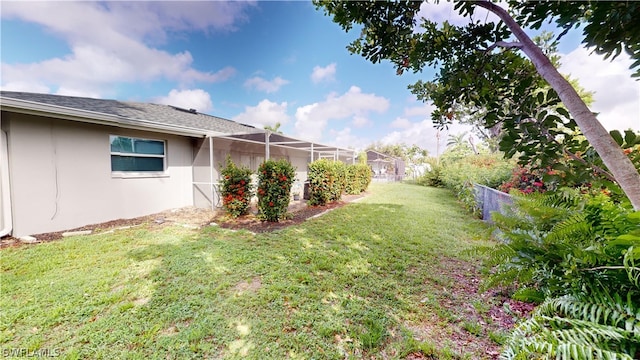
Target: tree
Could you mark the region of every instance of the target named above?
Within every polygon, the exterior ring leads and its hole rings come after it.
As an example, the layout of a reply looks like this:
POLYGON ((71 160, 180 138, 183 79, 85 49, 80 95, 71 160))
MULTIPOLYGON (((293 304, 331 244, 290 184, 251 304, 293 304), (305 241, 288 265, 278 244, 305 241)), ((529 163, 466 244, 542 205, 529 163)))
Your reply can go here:
POLYGON ((281 134, 284 132, 280 131, 281 124, 280 122, 276 122, 273 126, 267 125, 264 126, 264 129, 273 132, 271 133, 276 133, 281 134))
POLYGON ((407 167, 414 175, 418 172, 417 168, 420 168, 427 163, 428 157, 428 150, 423 149, 414 144, 410 146, 404 144, 384 144, 377 142, 367 146, 366 150, 373 150, 378 152, 395 158, 404 160, 407 167))
MULTIPOLYGON (((487 110, 485 125, 493 125, 506 120, 512 129, 536 132, 537 124, 529 121, 533 117, 541 123, 560 123, 569 128, 579 128, 636 209, 640 209, 640 174, 621 148, 596 118, 567 79, 562 76, 540 47, 534 43, 521 26, 539 27, 544 20, 553 19, 565 32, 583 22, 584 43, 607 57, 616 57, 623 49, 635 60, 636 76, 640 75, 640 24, 635 19, 640 18, 640 3, 628 2, 586 2, 577 4, 562 2, 526 2, 508 1, 514 17, 497 4, 485 0, 455 2, 455 8, 460 14, 471 18, 476 8, 485 8, 502 20, 498 24, 473 21, 464 26, 454 26, 446 22, 441 25, 424 18, 418 23, 416 16, 423 2, 412 1, 376 2, 356 2, 332 0, 316 0, 315 4, 333 17, 334 21, 347 31, 357 24, 363 26, 360 36, 347 47, 351 52, 360 54, 373 63, 388 59, 396 66, 398 75, 407 70, 419 71, 426 66, 440 66, 440 72, 437 76, 437 83, 416 84, 412 90, 423 95, 423 100, 433 100, 438 110, 433 112, 435 120, 445 123, 453 118, 452 100, 460 99, 461 104, 478 104, 487 110), (535 92, 546 83, 552 88, 548 92, 535 92), (555 110, 551 113, 541 110, 541 105, 555 110), (520 56, 519 50, 527 56, 520 56)), ((539 135, 552 142, 553 133, 539 135)))
POLYGON ((447 143, 447 147, 452 146, 460 146, 464 144, 466 144, 466 142, 465 138, 468 132, 464 132, 456 135, 454 134, 449 134, 448 137, 447 143))
POLYGON ((373 150, 386 155, 400 159, 406 160, 407 156, 407 146, 404 144, 383 144, 379 142, 371 144, 367 146, 365 150, 373 150))

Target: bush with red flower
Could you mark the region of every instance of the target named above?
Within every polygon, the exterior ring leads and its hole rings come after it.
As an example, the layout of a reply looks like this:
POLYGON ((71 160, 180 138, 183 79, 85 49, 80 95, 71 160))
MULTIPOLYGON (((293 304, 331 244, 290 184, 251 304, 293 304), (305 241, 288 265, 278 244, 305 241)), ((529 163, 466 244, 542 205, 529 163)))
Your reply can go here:
POLYGON ((248 213, 250 207, 250 203, 252 195, 251 174, 251 170, 245 167, 239 167, 233 163, 230 157, 227 157, 226 165, 222 168, 221 173, 222 177, 220 181, 220 189, 224 208, 229 215, 233 217, 237 217, 248 213))
POLYGON ((536 192, 542 193, 547 191, 547 187, 539 170, 532 170, 526 167, 521 166, 517 166, 513 171, 510 179, 504 182, 499 186, 499 190, 508 193, 513 189, 516 189, 526 194, 536 192))
POLYGON ((258 171, 258 175, 259 181, 257 190, 259 214, 262 219, 272 222, 277 222, 285 217, 290 200, 291 187, 295 179, 295 168, 286 160, 268 160, 261 164, 258 171))

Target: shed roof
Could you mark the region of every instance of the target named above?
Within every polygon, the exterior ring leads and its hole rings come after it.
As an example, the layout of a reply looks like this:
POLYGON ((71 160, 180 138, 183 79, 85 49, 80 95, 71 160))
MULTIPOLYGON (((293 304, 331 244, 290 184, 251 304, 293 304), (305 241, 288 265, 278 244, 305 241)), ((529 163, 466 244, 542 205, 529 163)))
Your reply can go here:
POLYGON ((367 157, 367 161, 387 161, 392 160, 399 161, 403 161, 403 160, 377 151, 375 150, 368 150, 366 151, 367 157))

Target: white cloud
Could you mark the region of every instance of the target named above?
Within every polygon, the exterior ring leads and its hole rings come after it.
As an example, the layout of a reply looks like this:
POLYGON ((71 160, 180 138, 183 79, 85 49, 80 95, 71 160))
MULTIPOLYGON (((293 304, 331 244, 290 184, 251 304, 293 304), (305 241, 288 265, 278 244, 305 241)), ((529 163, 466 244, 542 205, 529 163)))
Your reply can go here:
POLYGON ((383 137, 380 141, 384 144, 399 144, 416 145, 424 149, 428 150, 430 156, 436 156, 443 153, 446 144, 447 138, 449 134, 458 134, 471 129, 469 125, 454 124, 450 125, 448 130, 441 130, 439 136, 438 142, 438 131, 431 120, 427 119, 419 122, 408 124, 410 125, 402 130, 392 132, 383 137))
POLYGON ((368 125, 372 124, 372 122, 367 118, 363 116, 354 116, 353 118, 353 122, 352 122, 355 127, 361 128, 368 125))
POLYGON ((304 139, 315 140, 320 140, 328 121, 332 120, 352 118, 356 122, 358 117, 362 117, 371 112, 383 113, 389 108, 389 102, 386 98, 371 94, 362 93, 361 89, 353 85, 345 94, 339 96, 335 93, 329 94, 324 101, 303 106, 297 108, 295 116, 296 120, 295 126, 296 134, 304 139))
POLYGON ((436 108, 431 104, 421 103, 416 106, 411 106, 404 109, 404 116, 413 117, 430 118, 432 112, 436 108))
POLYGON ((116 83, 165 79, 187 85, 195 81, 208 82, 224 81, 234 74, 235 70, 229 66, 214 72, 200 71, 192 67, 193 57, 188 51, 172 53, 149 46, 147 42, 163 43, 169 31, 175 32, 191 30, 212 31, 230 31, 234 29, 234 24, 245 19, 244 10, 248 3, 234 2, 194 2, 187 6, 172 2, 9 2, 2 5, 2 18, 17 19, 42 25, 48 32, 63 39, 68 43, 71 52, 64 56, 26 64, 12 64, 2 63, 2 82, 4 86, 18 82, 54 89, 74 89, 79 92, 99 93, 116 83))
POLYGON ((242 123, 256 126, 261 128, 267 125, 269 126, 273 126, 278 122, 283 125, 290 121, 290 117, 287 113, 287 102, 277 103, 264 99, 255 106, 246 106, 244 112, 234 117, 233 120, 242 123))
POLYGON ((335 79, 336 67, 336 63, 331 63, 325 67, 315 66, 311 75, 311 80, 315 83, 326 81, 334 81, 335 79))
POLYGON ((78 89, 66 87, 59 87, 55 93, 56 95, 71 96, 81 97, 94 98, 100 98, 101 94, 97 92, 87 91, 89 90, 83 89, 78 89))
POLYGON ((390 127, 395 128, 405 129, 410 127, 411 126, 411 122, 408 119, 404 118, 398 117, 391 122, 390 127))
POLYGON ((201 89, 185 90, 180 90, 172 89, 167 96, 155 98, 153 101, 160 104, 170 105, 188 109, 195 109, 199 112, 206 113, 213 110, 213 104, 209 93, 201 89))
POLYGON ((258 76, 245 80, 244 86, 248 88, 254 88, 254 89, 268 93, 276 92, 283 86, 289 83, 289 81, 281 78, 282 77, 275 77, 270 81, 258 76))
MULTIPOLYGON (((44 93, 50 93, 50 88, 42 83, 36 82, 26 82, 17 80, 19 81, 3 83, 0 86, 1 89, 7 91, 27 92, 44 93)), ((1 74, 4 71, 0 71, 1 74)))
POLYGON ((351 128, 347 127, 341 130, 330 130, 330 135, 332 139, 331 144, 337 146, 344 148, 355 149, 364 149, 370 142, 363 138, 356 136, 351 133, 351 128))
POLYGON ((628 69, 632 62, 624 52, 613 61, 604 60, 602 56, 595 54, 590 54, 588 49, 581 47, 562 57, 560 71, 565 74, 570 74, 572 78, 577 78, 581 86, 589 91, 594 91, 594 102, 591 107, 593 111, 599 113, 598 118, 607 130, 625 130, 629 128, 640 130, 640 83, 631 77, 632 71, 628 69))
POLYGON ((495 15, 487 10, 476 6, 472 17, 466 17, 459 15, 457 11, 454 8, 454 2, 443 2, 435 3, 423 2, 416 16, 417 20, 424 18, 441 24, 445 21, 447 21, 451 24, 460 26, 468 24, 473 21, 490 22, 498 22, 499 18, 495 15))

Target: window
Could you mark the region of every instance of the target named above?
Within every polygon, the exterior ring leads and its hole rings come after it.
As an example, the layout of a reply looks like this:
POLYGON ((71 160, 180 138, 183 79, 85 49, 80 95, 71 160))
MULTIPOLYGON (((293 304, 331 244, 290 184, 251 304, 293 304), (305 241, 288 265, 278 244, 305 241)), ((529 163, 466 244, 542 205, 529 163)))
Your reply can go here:
POLYGON ((153 140, 110 135, 111 159, 111 170, 115 172, 160 172, 164 171, 165 155, 165 142, 160 140, 153 140))

